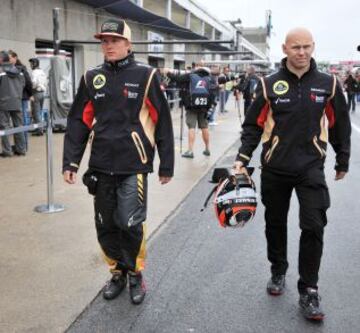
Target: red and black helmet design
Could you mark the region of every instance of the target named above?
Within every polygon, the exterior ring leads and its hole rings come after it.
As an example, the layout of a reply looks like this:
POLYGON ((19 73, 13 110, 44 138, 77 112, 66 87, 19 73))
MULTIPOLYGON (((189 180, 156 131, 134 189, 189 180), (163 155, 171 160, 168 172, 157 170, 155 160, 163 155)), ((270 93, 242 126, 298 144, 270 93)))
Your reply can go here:
POLYGON ((248 222, 252 220, 255 215, 257 204, 257 200, 255 184, 250 177, 244 174, 234 176, 232 175, 227 177, 222 181, 219 184, 216 191, 214 202, 215 211, 219 222, 222 227, 243 227, 248 222))

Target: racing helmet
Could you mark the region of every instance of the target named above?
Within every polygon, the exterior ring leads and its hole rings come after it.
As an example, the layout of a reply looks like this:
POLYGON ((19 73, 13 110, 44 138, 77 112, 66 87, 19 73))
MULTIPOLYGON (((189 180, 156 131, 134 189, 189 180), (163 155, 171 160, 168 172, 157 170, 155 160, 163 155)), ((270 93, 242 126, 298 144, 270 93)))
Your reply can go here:
POLYGON ((217 188, 214 200, 214 208, 219 222, 222 227, 243 227, 248 222, 252 220, 255 215, 257 204, 256 188, 254 183, 250 177, 244 174, 240 174, 238 175, 230 175, 220 182, 217 188))

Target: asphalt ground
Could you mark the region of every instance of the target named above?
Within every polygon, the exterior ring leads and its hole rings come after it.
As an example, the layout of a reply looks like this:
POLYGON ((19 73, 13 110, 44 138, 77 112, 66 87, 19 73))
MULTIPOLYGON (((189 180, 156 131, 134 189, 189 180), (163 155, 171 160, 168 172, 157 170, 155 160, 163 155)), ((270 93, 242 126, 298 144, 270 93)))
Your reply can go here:
MULTIPOLYGON (((81 175, 86 171, 90 149, 86 149, 78 174, 78 182, 70 186, 64 182, 61 172, 63 141, 63 134, 57 133, 53 137, 54 202, 65 205, 64 212, 53 214, 40 214, 34 211, 34 206, 46 203, 46 138, 29 135, 29 150, 25 157, 0 158, 0 173, 1 177, 0 200, 0 333, 11 333, 33 332, 37 333, 64 332, 98 293, 108 276, 108 268, 104 261, 98 245, 94 223, 93 201, 81 181, 81 175)), ((210 128, 211 156, 204 156, 202 152, 204 148, 199 132, 194 147, 195 158, 190 160, 179 157, 181 151, 180 132, 181 114, 180 109, 173 109, 172 114, 174 128, 176 157, 174 177, 170 183, 163 187, 159 182, 157 174, 159 159, 155 157, 153 174, 149 176, 149 187, 147 225, 147 237, 160 227, 174 211, 198 182, 239 138, 240 124, 233 100, 228 103, 230 112, 217 116, 218 125, 210 128)), ((187 145, 187 130, 185 126, 183 133, 183 152, 187 145)))
MULTIPOLYGON (((328 212, 328 224, 325 230, 324 251, 320 274, 319 289, 326 318, 323 323, 317 324, 305 320, 299 310, 296 284, 298 279, 297 268, 298 246, 300 233, 298 225, 298 202, 293 194, 288 221, 288 257, 290 265, 287 275, 286 293, 278 298, 266 294, 266 284, 270 274, 269 265, 266 258, 266 242, 264 232, 264 210, 260 200, 255 219, 243 229, 223 229, 218 225, 212 207, 200 213, 201 207, 212 186, 209 182, 211 171, 206 175, 186 198, 178 209, 150 239, 147 266, 145 273, 148 293, 144 303, 139 306, 131 305, 127 289, 114 301, 104 301, 100 293, 69 328, 67 332, 260 332, 288 332, 355 333, 360 331, 360 290, 358 286, 360 279, 360 231, 359 227, 360 203, 359 199, 360 163, 359 151, 360 127, 360 108, 353 116, 352 154, 350 172, 342 182, 334 182, 334 154, 330 148, 327 159, 326 172, 332 205, 328 212)), ((231 166, 236 149, 237 144, 218 164, 231 166)), ((260 169, 256 169, 253 179, 259 188, 260 169)), ((253 166, 259 166, 259 148, 254 155, 253 166)))

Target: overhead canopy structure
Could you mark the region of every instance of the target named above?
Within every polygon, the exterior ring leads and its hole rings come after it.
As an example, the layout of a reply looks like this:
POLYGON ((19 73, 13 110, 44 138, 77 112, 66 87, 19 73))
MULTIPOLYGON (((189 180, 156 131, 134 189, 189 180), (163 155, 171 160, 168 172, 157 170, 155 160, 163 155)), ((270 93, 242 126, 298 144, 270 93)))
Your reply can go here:
MULTIPOLYGON (((103 9, 110 13, 119 17, 137 22, 142 25, 146 26, 147 25, 151 28, 156 29, 161 32, 170 33, 174 36, 183 39, 188 39, 207 40, 206 37, 195 33, 190 30, 176 24, 164 17, 152 13, 128 0, 80 0, 80 1, 97 9, 103 9)), ((206 48, 212 50, 227 51, 232 49, 230 49, 217 43, 211 44, 206 44, 206 48)))

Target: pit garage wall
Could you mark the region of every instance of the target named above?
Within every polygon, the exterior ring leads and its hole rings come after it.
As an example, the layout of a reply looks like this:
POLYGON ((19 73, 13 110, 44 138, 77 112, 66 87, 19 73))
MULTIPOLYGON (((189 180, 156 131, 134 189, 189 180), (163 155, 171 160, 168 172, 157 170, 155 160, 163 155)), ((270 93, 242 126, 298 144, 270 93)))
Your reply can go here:
MULTIPOLYGON (((106 12, 98 12, 95 16, 93 8, 75 1, 41 0, 0 0, 0 7, 1 18, 0 23, 0 49, 12 49, 17 52, 21 61, 28 66, 28 59, 35 55, 35 40, 39 39, 52 41, 53 30, 52 9, 58 7, 66 10, 60 10, 59 18, 60 28, 59 34, 60 39, 69 40, 90 40, 101 24, 106 18, 111 16, 106 12)), ((86 68, 95 66, 101 63, 103 58, 98 45, 75 45, 75 86, 86 68)), ((147 40, 147 29, 156 32, 154 28, 149 29, 135 23, 129 23, 132 30, 133 40, 147 40)), ((165 66, 169 67, 173 67, 173 55, 164 55, 165 66)), ((189 66, 192 61, 198 61, 202 56, 186 56, 186 62, 189 66)), ((147 63, 148 55, 138 55, 136 59, 147 63)), ((148 45, 135 45, 134 50, 147 50, 148 45)), ((191 46, 186 50, 200 50, 201 46, 191 46)), ((165 39, 171 39, 174 37, 168 34, 161 33, 165 39)), ((173 45, 166 45, 164 50, 172 51, 173 45)))

